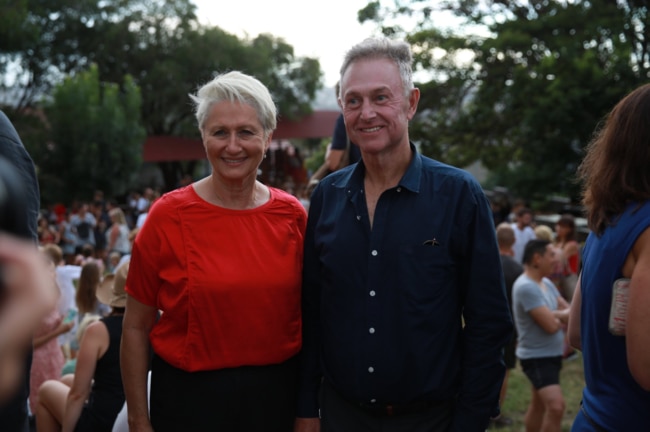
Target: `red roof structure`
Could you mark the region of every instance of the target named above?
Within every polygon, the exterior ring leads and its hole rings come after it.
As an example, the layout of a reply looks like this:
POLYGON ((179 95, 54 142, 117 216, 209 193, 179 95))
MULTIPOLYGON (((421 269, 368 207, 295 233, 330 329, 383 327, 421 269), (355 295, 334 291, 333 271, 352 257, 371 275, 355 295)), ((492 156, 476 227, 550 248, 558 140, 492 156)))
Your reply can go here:
MULTIPOLYGON (((148 136, 144 144, 143 157, 143 162, 156 162, 190 160, 199 160, 205 158, 205 152, 201 140, 197 138, 189 138, 169 136, 148 136)), ((331 137, 337 119, 341 111, 315 111, 299 120, 294 121, 279 119, 277 127, 273 135, 273 140, 316 138, 331 137)))

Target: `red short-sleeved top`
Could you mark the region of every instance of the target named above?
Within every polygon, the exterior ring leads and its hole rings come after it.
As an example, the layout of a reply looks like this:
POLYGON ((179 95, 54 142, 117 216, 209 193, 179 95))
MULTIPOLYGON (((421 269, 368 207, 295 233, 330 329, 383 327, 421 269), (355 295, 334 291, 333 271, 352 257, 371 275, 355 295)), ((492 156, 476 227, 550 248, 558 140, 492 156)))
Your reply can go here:
POLYGON ((300 298, 303 244, 307 216, 304 208, 296 198, 278 189, 270 188, 270 200, 258 208, 247 210, 231 210, 212 205, 200 198, 191 185, 166 194, 154 203, 134 243, 126 287, 126 292, 141 303, 159 308, 163 314, 150 333, 150 340, 155 353, 175 367, 188 371, 212 370, 247 365, 260 365, 280 363, 295 355, 301 349, 301 319, 300 298))

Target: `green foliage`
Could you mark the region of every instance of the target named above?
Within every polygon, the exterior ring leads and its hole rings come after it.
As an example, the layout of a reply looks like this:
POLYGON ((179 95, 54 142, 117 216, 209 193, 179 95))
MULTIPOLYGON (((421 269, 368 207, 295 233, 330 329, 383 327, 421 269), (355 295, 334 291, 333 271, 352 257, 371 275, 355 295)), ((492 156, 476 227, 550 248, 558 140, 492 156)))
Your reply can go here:
POLYGON ((419 86, 422 91, 419 113, 411 124, 412 139, 418 141, 426 154, 457 166, 466 166, 479 159, 492 173, 491 183, 507 187, 516 195, 535 200, 554 193, 578 198, 579 190, 574 173, 598 124, 621 97, 650 78, 650 50, 648 46, 650 16, 644 2, 631 1, 583 0, 569 1, 555 0, 513 1, 449 0, 438 4, 437 16, 455 16, 455 20, 426 19, 432 15, 430 2, 395 0, 391 8, 379 8, 377 2, 370 3, 359 16, 376 22, 383 33, 407 39, 413 47, 416 71, 427 76, 419 86), (453 27, 443 28, 441 22, 458 23, 453 27), (403 28, 405 22, 412 26, 408 31, 403 28))
MULTIPOLYGON (((0 39, 0 72, 9 67, 14 73, 0 76, 0 91, 4 87, 10 96, 5 102, 19 112, 34 105, 66 76, 86 70, 90 64, 96 64, 100 81, 118 83, 129 74, 142 91, 141 115, 148 135, 165 135, 199 137, 188 94, 218 74, 236 69, 255 76, 268 86, 283 117, 294 118, 311 112, 311 103, 321 85, 320 65, 316 59, 297 57, 288 43, 269 35, 260 35, 252 39, 241 39, 218 28, 201 25, 196 18, 196 6, 189 0, 107 0, 99 2, 91 0, 0 0, 11 2, 10 15, 0 14, 0 39)), ((168 182, 167 189, 174 187, 182 169, 180 163, 162 165, 168 182)), ((6 9, 0 2, 0 13, 6 9)))
POLYGON ((141 164, 142 146, 145 136, 145 131, 140 122, 140 108, 141 101, 139 89, 130 76, 124 78, 121 88, 117 84, 100 81, 97 67, 93 65, 89 70, 67 79, 54 88, 51 100, 45 102, 45 112, 50 128, 49 141, 30 151, 40 172, 42 196, 45 202, 61 201, 69 204, 73 199, 89 200, 95 189, 102 189, 109 197, 126 193, 141 164))
POLYGON ((321 141, 316 150, 305 160, 304 165, 308 172, 313 173, 323 164, 325 160, 325 156, 327 149, 327 147, 331 140, 321 140, 321 141))

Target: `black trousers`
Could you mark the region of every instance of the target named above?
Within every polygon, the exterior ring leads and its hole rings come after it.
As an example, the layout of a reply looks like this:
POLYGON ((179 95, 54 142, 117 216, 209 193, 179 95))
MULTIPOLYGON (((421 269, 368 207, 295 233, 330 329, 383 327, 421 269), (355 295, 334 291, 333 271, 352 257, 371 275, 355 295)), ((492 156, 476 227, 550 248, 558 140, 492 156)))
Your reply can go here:
POLYGON ((166 363, 159 356, 154 356, 152 364, 150 403, 150 416, 153 428, 157 432, 197 431, 224 432, 289 432, 293 430, 297 391, 297 360, 293 358, 281 364, 264 366, 248 366, 210 371, 188 372, 176 368, 166 363))
POLYGON ((321 389, 321 432, 438 432, 448 432, 454 412, 454 405, 452 401, 434 406, 423 411, 390 416, 386 415, 379 415, 366 411, 345 399, 325 380, 321 389))

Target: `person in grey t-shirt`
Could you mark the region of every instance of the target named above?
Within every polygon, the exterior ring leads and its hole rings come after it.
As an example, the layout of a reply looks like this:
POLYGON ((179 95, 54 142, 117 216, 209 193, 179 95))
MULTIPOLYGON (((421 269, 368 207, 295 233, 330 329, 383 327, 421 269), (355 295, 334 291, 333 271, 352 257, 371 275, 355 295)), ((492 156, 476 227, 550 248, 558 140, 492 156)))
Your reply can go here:
POLYGON ((556 259, 552 245, 546 240, 535 239, 528 242, 525 247, 523 256, 524 272, 514 283, 512 296, 514 317, 518 336, 518 343, 516 351, 524 372, 532 383, 532 398, 525 417, 526 430, 549 430, 555 426, 560 430, 565 405, 559 381, 559 377, 562 361, 564 330, 568 317, 569 305, 562 297, 548 276, 553 270, 556 259))

